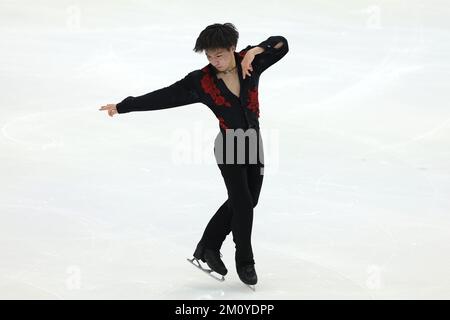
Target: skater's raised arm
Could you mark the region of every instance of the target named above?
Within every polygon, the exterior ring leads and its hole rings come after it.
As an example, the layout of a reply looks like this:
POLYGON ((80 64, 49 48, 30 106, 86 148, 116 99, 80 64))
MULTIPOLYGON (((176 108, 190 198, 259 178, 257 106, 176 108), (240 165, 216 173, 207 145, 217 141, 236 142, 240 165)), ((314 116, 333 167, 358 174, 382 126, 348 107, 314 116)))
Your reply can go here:
POLYGON ((115 104, 104 106, 99 110, 108 110, 110 117, 116 113, 125 113, 135 111, 147 111, 165 109, 201 102, 194 83, 194 75, 196 71, 193 71, 186 75, 183 79, 179 80, 171 85, 140 96, 132 97, 134 96, 129 96, 117 104, 115 104))
POLYGON ((255 46, 248 46, 244 49, 245 55, 242 63, 245 64, 243 65, 252 63, 252 65, 255 69, 255 71, 261 73, 274 64, 286 55, 289 50, 288 42, 286 38, 282 36, 270 36, 269 38, 263 41, 259 44, 255 46))

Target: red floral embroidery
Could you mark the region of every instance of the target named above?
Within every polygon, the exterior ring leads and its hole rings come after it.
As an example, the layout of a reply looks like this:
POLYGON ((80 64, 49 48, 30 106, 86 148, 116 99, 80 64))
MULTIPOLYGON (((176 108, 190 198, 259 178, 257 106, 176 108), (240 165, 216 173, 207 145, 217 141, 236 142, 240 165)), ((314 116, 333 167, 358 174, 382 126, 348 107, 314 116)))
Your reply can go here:
POLYGON ((212 78, 207 69, 207 67, 206 67, 201 70, 205 73, 204 74, 201 80, 201 84, 202 88, 205 92, 211 96, 215 104, 222 106, 229 107, 231 107, 231 104, 227 101, 225 99, 221 94, 220 90, 215 86, 213 78, 212 78))
POLYGON ((257 88, 252 88, 254 89, 249 89, 248 94, 248 99, 247 103, 248 103, 247 107, 253 112, 257 114, 257 116, 258 118, 260 113, 259 110, 258 92, 257 88))
POLYGON ((216 117, 219 119, 219 125, 222 129, 227 130, 225 129, 229 129, 227 125, 225 123, 224 118, 220 117, 216 117))

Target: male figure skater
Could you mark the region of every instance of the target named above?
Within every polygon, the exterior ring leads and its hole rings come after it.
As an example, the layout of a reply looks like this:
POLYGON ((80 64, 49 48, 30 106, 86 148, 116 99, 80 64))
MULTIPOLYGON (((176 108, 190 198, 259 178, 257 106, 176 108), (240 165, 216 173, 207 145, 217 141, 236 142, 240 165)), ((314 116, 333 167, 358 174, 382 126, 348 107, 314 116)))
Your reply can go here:
POLYGON ((166 109, 196 103, 202 103, 210 109, 219 121, 220 131, 216 139, 214 150, 216 159, 227 189, 228 197, 208 223, 194 253, 194 258, 201 268, 199 260, 207 263, 211 270, 224 276, 228 271, 221 259, 220 248, 227 235, 232 232, 236 250, 235 255, 236 270, 242 282, 250 286, 257 284, 257 276, 251 242, 251 236, 253 220, 253 210, 257 204, 262 184, 264 167, 262 145, 258 118, 260 114, 258 98, 258 85, 260 76, 265 70, 285 56, 288 51, 288 41, 282 36, 272 36, 255 46, 249 45, 243 50, 236 52, 239 33, 232 23, 221 24, 217 23, 206 27, 197 38, 194 51, 199 52, 205 51, 209 64, 202 68, 188 73, 185 77, 171 85, 137 97, 129 96, 119 103, 102 106, 99 110, 106 110, 110 116, 135 111, 142 111, 166 109))

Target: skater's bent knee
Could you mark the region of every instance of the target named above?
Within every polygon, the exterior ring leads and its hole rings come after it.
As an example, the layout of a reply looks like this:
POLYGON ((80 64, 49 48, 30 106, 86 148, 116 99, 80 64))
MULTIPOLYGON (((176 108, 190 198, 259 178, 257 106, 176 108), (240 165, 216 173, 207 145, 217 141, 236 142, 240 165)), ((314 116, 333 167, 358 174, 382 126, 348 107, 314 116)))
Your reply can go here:
POLYGON ((256 195, 252 196, 252 200, 253 208, 255 208, 257 206, 259 198, 259 197, 258 195, 254 196, 256 195))

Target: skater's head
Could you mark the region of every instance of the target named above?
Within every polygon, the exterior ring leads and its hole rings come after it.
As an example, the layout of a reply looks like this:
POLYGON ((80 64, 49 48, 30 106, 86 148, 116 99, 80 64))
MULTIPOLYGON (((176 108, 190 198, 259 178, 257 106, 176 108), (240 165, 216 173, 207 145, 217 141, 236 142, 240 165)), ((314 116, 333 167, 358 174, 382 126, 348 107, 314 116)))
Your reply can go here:
POLYGON ((235 26, 231 23, 221 24, 217 23, 208 26, 202 31, 196 41, 195 47, 193 50, 196 52, 201 52, 205 51, 208 60, 214 67, 220 71, 226 70, 234 62, 234 52, 237 45, 239 34, 235 26))

